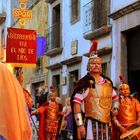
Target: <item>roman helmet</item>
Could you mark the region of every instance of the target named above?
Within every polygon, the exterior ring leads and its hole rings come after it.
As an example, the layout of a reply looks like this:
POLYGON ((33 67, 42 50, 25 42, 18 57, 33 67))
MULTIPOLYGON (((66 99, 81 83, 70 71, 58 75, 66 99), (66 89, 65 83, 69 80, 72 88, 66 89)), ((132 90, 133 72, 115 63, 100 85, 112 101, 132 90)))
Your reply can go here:
POLYGON ((92 44, 89 51, 89 58, 87 66, 87 70, 89 71, 89 64, 92 63, 102 63, 102 61, 100 57, 99 57, 97 52, 98 42, 97 40, 93 40, 92 43, 92 44))
POLYGON ((119 86, 119 93, 124 96, 129 96, 130 94, 130 89, 129 85, 125 83, 124 78, 121 76, 119 76, 121 83, 119 86), (126 90, 125 92, 122 92, 122 91, 127 89, 127 94, 126 92, 125 94, 126 90))

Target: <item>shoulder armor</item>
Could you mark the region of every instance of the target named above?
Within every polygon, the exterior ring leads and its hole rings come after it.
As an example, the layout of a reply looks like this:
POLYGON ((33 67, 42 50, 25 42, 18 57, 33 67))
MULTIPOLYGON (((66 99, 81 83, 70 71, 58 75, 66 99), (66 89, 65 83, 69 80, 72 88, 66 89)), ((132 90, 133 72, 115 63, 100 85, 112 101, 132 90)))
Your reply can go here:
POLYGON ((87 90, 87 88, 83 88, 83 89, 78 90, 78 93, 82 94, 83 93, 87 90))
POLYGON ((111 87, 112 85, 112 84, 110 80, 106 79, 105 78, 107 84, 108 83, 111 87))

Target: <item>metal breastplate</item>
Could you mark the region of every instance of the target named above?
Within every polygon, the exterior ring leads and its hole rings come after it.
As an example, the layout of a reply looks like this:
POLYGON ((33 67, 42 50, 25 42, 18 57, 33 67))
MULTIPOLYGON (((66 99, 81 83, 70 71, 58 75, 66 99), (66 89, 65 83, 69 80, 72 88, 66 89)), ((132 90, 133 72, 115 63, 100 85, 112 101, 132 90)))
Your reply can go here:
POLYGON ((103 84, 95 84, 95 88, 90 88, 89 92, 87 96, 84 101, 85 101, 85 115, 86 117, 90 117, 92 118, 100 121, 106 123, 110 121, 110 112, 112 105, 112 90, 113 90, 111 85, 109 85, 111 84, 107 82, 103 84))
POLYGON ((49 105, 46 113, 48 113, 46 115, 48 120, 57 120, 58 118, 58 105, 55 103, 50 103, 49 105))
POLYGON ((136 123, 136 117, 137 119, 136 112, 136 107, 135 100, 131 100, 133 101, 129 104, 125 102, 127 101, 124 100, 121 100, 119 108, 118 118, 118 122, 119 121, 121 125, 126 126, 128 126, 132 124, 136 123))

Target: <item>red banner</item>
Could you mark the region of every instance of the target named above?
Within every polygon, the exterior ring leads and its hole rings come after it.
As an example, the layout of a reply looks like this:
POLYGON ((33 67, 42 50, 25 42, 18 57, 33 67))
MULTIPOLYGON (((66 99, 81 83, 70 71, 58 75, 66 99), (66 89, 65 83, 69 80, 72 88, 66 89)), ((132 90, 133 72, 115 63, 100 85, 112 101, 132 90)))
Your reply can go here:
POLYGON ((35 66, 36 62, 36 32, 35 30, 31 30, 15 28, 8 28, 7 40, 6 47, 6 63, 12 63, 12 65, 17 66, 21 66, 19 67, 26 66, 35 66))

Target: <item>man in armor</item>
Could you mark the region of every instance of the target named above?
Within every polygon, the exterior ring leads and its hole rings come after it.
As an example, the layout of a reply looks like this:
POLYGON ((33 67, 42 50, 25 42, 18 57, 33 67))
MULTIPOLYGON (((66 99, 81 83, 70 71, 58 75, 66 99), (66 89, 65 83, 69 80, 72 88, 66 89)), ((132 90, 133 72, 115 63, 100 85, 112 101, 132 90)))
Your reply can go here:
POLYGON ((31 115, 36 114, 40 114, 40 125, 39 130, 40 128, 39 132, 40 130, 39 136, 39 140, 55 140, 57 139, 58 127, 58 121, 60 112, 58 103, 56 101, 56 92, 51 92, 53 93, 50 93, 49 97, 49 101, 45 103, 36 110, 30 114, 33 114, 31 115))
POLYGON ((111 110, 118 108, 118 97, 117 93, 113 89, 112 81, 108 78, 102 75, 101 74, 101 65, 102 61, 100 57, 98 57, 97 52, 97 45, 98 41, 94 40, 91 47, 89 54, 90 54, 90 58, 89 58, 87 67, 88 73, 84 77, 79 80, 75 87, 74 92, 71 99, 73 115, 74 117, 74 127, 77 126, 77 131, 73 130, 75 140, 79 140, 83 139, 90 140, 106 140, 111 139, 111 124, 110 126, 111 119, 111 115, 110 117, 111 110))
MULTIPOLYGON (((114 123, 117 127, 119 129, 119 133, 115 135, 117 135, 117 139, 120 139, 120 134, 127 132, 131 127, 135 126, 140 124, 140 105, 139 101, 135 98, 136 97, 130 96, 130 88, 128 84, 124 83, 124 79, 122 83, 119 87, 120 96, 119 99, 119 104, 120 102, 119 109, 117 111, 113 112, 113 119, 114 123)), ((120 79, 122 79, 121 77, 120 79)))

